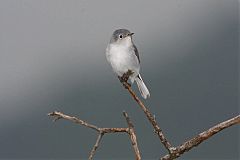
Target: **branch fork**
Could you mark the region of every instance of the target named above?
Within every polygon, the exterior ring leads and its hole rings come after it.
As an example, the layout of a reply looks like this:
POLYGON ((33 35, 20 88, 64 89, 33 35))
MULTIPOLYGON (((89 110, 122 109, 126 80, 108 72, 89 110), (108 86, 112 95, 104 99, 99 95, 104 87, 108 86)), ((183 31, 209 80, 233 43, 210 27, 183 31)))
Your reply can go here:
MULTIPOLYGON (((163 145, 168 152, 169 153, 159 159, 164 160, 171 160, 175 159, 179 157, 186 152, 197 146, 206 140, 222 130, 234 125, 240 124, 240 114, 230 119, 216 125, 205 131, 201 133, 189 140, 176 147, 172 146, 170 142, 167 139, 162 130, 159 126, 157 122, 155 117, 139 98, 136 95, 132 89, 130 84, 127 82, 129 77, 133 72, 129 71, 121 77, 118 77, 120 81, 123 85, 128 91, 132 97, 134 99, 145 114, 150 123, 153 127, 155 132, 163 145)), ((136 133, 133 124, 130 119, 128 115, 124 110, 123 115, 125 117, 128 127, 124 128, 100 128, 92 124, 86 122, 78 118, 70 116, 60 112, 55 111, 47 114, 55 119, 52 120, 55 122, 60 119, 65 119, 81 125, 92 129, 98 132, 98 136, 96 141, 91 151, 88 160, 92 160, 95 153, 99 146, 103 136, 108 133, 126 133, 129 135, 133 150, 134 150, 136 160, 141 160, 141 155, 138 147, 136 133)))
POLYGON ((125 117, 128 127, 126 128, 101 128, 75 117, 67 115, 61 112, 55 111, 47 114, 49 115, 47 116, 53 117, 53 122, 55 122, 58 120, 63 119, 68 120, 81 125, 92 129, 98 132, 98 136, 96 141, 91 151, 88 159, 91 160, 92 160, 97 150, 98 149, 103 136, 108 133, 126 133, 129 135, 132 146, 135 154, 136 160, 141 160, 141 157, 137 142, 137 139, 133 124, 130 119, 128 115, 124 110, 123 115, 125 117))

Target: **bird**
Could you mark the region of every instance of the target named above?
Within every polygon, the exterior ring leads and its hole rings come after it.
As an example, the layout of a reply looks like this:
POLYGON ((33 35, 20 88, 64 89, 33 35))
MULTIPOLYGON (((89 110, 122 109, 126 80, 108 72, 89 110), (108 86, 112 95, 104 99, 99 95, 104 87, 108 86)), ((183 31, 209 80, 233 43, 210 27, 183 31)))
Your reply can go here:
POLYGON ((116 73, 120 80, 125 81, 129 79, 132 83, 136 82, 137 85, 142 97, 146 99, 150 97, 150 93, 143 80, 140 74, 140 60, 139 53, 137 49, 137 48, 133 42, 133 38, 132 37, 134 33, 133 33, 126 29, 118 29, 113 32, 113 33, 107 46, 106 51, 106 58, 108 62, 111 66, 114 72, 116 73), (127 78, 126 80, 126 76, 127 74, 127 78))

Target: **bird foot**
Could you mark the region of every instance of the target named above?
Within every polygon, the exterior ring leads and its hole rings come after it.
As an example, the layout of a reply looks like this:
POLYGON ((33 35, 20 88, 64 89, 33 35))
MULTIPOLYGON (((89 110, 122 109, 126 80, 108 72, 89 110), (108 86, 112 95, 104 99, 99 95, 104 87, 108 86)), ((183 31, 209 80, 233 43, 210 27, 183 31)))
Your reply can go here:
MULTIPOLYGON (((123 83, 124 86, 124 82, 125 83, 131 87, 131 85, 132 84, 128 83, 129 76, 133 74, 134 73, 130 70, 127 71, 127 72, 122 75, 122 77, 118 76, 119 79, 121 83, 123 83)), ((126 89, 126 86, 125 87, 126 89)))
MULTIPOLYGON (((128 78, 121 76, 123 77, 118 76, 119 79, 121 83, 125 86, 125 84, 129 85, 130 86, 132 85, 126 81, 128 81, 128 78)), ((125 87, 125 88, 126 88, 127 87, 125 87)))

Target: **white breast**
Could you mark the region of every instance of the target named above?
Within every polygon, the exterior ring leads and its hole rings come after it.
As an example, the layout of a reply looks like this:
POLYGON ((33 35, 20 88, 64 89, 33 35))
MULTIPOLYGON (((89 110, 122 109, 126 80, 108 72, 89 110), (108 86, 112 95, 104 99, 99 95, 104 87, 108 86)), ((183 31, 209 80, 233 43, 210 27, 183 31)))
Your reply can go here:
POLYGON ((114 44, 110 44, 107 48, 106 54, 108 62, 110 63, 115 73, 116 71, 117 75, 121 76, 129 70, 135 72, 135 76, 139 74, 139 70, 140 68, 138 60, 136 55, 135 54, 133 49, 127 45, 114 44))

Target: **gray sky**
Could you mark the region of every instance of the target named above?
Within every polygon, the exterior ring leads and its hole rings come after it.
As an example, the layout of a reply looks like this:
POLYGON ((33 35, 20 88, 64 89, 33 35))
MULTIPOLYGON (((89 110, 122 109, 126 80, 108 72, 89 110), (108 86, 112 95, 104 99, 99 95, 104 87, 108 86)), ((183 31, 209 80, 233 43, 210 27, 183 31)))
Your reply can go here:
MULTIPOLYGON (((96 134, 92 130, 64 121, 54 123, 45 115, 55 109, 80 118, 101 127, 125 127, 126 123, 122 115, 123 110, 127 111, 135 125, 141 152, 144 159, 157 159, 166 152, 142 112, 121 85, 105 59, 105 49, 114 30, 120 28, 126 28, 135 33, 134 41, 140 53, 142 76, 151 93, 151 98, 145 102, 156 116, 160 126, 172 144, 177 145, 206 129, 222 121, 239 114, 238 70, 239 54, 239 9, 239 4, 237 0, 184 0, 129 1, 125 0, 120 1, 54 0, 50 1, 46 0, 37 1, 29 0, 0 0, 0 126, 0 159, 11 158, 29 158, 33 159, 46 158, 64 159, 77 158, 86 158, 95 142, 96 134)), ((239 159, 239 127, 235 126, 220 133, 184 155, 181 159, 239 159)), ((133 159, 134 155, 128 137, 123 135, 106 135, 96 155, 98 159, 113 159, 120 158, 133 159)), ((134 84, 133 89, 139 94, 134 84)))

